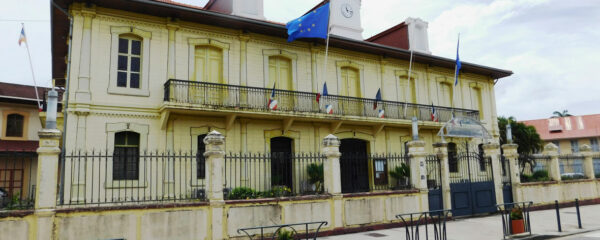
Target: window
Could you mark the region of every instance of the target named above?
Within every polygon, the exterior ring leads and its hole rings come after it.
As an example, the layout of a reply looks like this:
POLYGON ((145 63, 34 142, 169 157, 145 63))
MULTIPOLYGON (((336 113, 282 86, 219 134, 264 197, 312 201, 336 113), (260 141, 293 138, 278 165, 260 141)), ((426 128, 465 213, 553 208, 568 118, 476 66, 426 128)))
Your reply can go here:
POLYGON ((572 140, 570 141, 571 145, 571 149, 572 153, 576 153, 579 152, 578 140, 572 140))
POLYGON ((387 185, 388 183, 387 170, 387 159, 383 158, 374 158, 376 159, 373 159, 374 181, 374 185, 387 185))
POLYGON ((197 179, 205 179, 205 159, 206 161, 204 154, 206 150, 206 147, 203 140, 208 135, 204 134, 198 136, 197 158, 197 179))
POLYGON ((482 100, 482 93, 481 88, 477 87, 473 87, 472 89, 471 87, 471 94, 470 99, 471 97, 471 105, 472 109, 477 110, 479 111, 479 115, 480 119, 483 119, 483 110, 482 105, 483 107, 482 100))
POLYGON ((137 180, 139 175, 139 150, 140 136, 138 133, 127 131, 123 132, 119 132, 115 134, 115 139, 114 144, 115 144, 113 156, 113 180, 137 180))
POLYGON ((219 83, 223 83, 223 50, 219 48, 211 46, 195 46, 194 58, 195 56, 193 80, 201 82, 219 83))
POLYGON ((558 150, 559 155, 561 153, 560 142, 558 141, 552 141, 553 144, 557 146, 558 150))
POLYGON ((7 115, 6 122, 6 137, 23 137, 24 121, 24 116, 19 114, 13 113, 15 114, 11 114, 7 115))
POLYGON ((360 79, 358 70, 354 68, 350 67, 342 67, 341 70, 341 74, 342 82, 344 87, 342 90, 342 92, 344 96, 356 97, 361 97, 360 79))
POLYGON ((456 143, 451 142, 449 143, 448 144, 448 153, 449 171, 452 172, 458 172, 458 164, 457 147, 456 143))
POLYGON ((591 146, 593 151, 597 152, 600 151, 600 147, 598 143, 598 140, 595 138, 591 138, 590 141, 591 146))
POLYGON ((292 179, 293 169, 292 158, 293 152, 292 147, 293 141, 291 138, 283 137, 276 137, 270 139, 271 156, 271 186, 287 186, 288 188, 292 188, 292 179))
POLYGON ((141 59, 142 40, 136 37, 128 35, 120 35, 118 43, 117 82, 117 87, 140 88, 141 59))
POLYGON ((441 82, 439 85, 440 89, 440 93, 439 91, 440 97, 440 103, 442 106, 451 107, 452 105, 452 85, 449 83, 445 82, 441 82))

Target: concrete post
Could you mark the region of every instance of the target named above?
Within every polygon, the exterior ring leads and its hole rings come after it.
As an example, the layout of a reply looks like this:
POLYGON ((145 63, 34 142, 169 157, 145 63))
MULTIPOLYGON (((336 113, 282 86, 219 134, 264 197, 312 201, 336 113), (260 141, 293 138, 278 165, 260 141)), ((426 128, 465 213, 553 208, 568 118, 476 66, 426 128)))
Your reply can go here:
POLYGON ((37 234, 36 239, 52 239, 53 229, 53 220, 55 213, 57 198, 58 174, 59 156, 61 151, 59 147, 61 132, 55 129, 43 129, 38 132, 39 138, 39 147, 37 150, 38 155, 37 170, 35 205, 35 214, 37 217, 37 234))
POLYGON ((341 153, 339 152, 340 140, 335 136, 330 134, 324 138, 322 151, 326 158, 324 162, 323 171, 324 169, 324 191, 332 195, 333 197, 333 209, 332 224, 334 228, 339 228, 343 227, 343 197, 341 193, 341 180, 340 159, 341 153))
POLYGON ((518 146, 517 144, 504 144, 502 146, 504 158, 509 162, 510 179, 512 188, 513 202, 517 202, 524 201, 520 193, 520 184, 521 186, 520 178, 519 161, 518 159, 519 155, 517 150, 518 146))
POLYGON ((450 184, 450 176, 448 158, 448 153, 447 149, 448 143, 444 142, 440 142, 433 144, 434 152, 437 156, 440 162, 441 180, 442 193, 443 203, 443 209, 452 209, 451 193, 450 184))
POLYGON ((206 146, 206 150, 204 154, 205 158, 206 193, 210 206, 210 211, 209 213, 211 221, 209 224, 211 225, 212 239, 218 240, 225 239, 223 225, 224 221, 223 217, 224 213, 224 204, 225 206, 223 191, 225 180, 225 168, 224 170, 225 156, 224 145, 225 141, 224 136, 220 133, 213 130, 203 140, 206 146))
POLYGON ((499 145, 495 143, 488 143, 483 145, 484 155, 485 158, 491 158, 491 165, 495 189, 496 203, 499 204, 505 203, 503 201, 503 193, 502 176, 501 171, 502 173, 500 162, 500 154, 499 145))
POLYGON ((595 175, 593 161, 593 154, 591 146, 584 144, 580 149, 580 151, 584 158, 583 165, 584 169, 584 173, 587 179, 595 179, 595 175))
POLYGON ((426 177, 426 172, 425 159, 426 155, 425 148, 425 142, 420 140, 415 140, 408 143, 408 148, 410 160, 410 166, 411 182, 414 187, 422 192, 428 192, 426 177))
POLYGON ((558 147, 552 143, 548 143, 548 144, 544 146, 543 155, 549 156, 551 160, 548 167, 549 175, 550 179, 556 181, 561 181, 560 166, 558 150, 558 147))

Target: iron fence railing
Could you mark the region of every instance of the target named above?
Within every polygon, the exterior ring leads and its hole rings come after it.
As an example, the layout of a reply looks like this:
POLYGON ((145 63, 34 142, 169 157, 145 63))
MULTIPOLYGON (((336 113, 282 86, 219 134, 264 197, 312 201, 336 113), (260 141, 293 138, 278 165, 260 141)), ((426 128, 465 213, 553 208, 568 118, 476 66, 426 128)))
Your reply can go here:
POLYGON ((442 184, 440 160, 437 156, 438 155, 430 155, 426 157, 427 180, 427 185, 430 190, 436 189, 440 189, 442 184))
POLYGON ((229 199, 263 198, 270 197, 279 197, 320 193, 326 190, 323 186, 324 177, 323 174, 323 162, 325 157, 319 153, 276 153, 228 153, 225 157, 225 197, 229 199))
POLYGON ((406 170, 410 174, 410 164, 408 156, 403 154, 389 153, 384 154, 371 154, 367 156, 368 160, 371 164, 373 173, 370 175, 373 180, 373 185, 372 190, 387 190, 394 189, 398 190, 405 189, 411 189, 410 175, 405 174, 406 170))
MULTIPOLYGON (((275 98, 278 102, 277 111, 320 113, 325 113, 327 104, 332 106, 332 115, 338 115, 368 117, 379 117, 379 110, 384 110, 384 118, 397 119, 412 119, 413 116, 422 121, 431 121, 432 106, 391 101, 378 101, 378 107, 374 110, 375 99, 359 98, 334 95, 322 96, 318 104, 316 100, 317 93, 283 90, 275 89, 275 98)), ((268 102, 273 90, 274 89, 202 82, 170 79, 164 85, 164 101, 169 102, 201 105, 215 108, 244 109, 249 109, 263 111, 269 111, 268 102)), ((439 122, 445 122, 451 119, 453 115, 459 117, 467 117, 479 120, 479 111, 473 110, 435 106, 435 110, 439 122)))
POLYGON ((551 180, 549 174, 550 158, 551 157, 537 154, 519 154, 519 164, 520 170, 521 182, 532 182, 547 181, 551 180))
POLYGON ((511 176, 510 167, 510 161, 507 159, 502 155, 501 158, 501 173, 502 181, 503 185, 510 185, 511 183, 510 174, 511 176))
POLYGON ((569 154, 559 155, 559 161, 560 167, 561 179, 564 180, 585 179, 584 164, 584 157, 581 155, 569 154))
POLYGON ((598 179, 600 179, 600 154, 596 154, 598 155, 593 156, 593 165, 595 177, 598 179))
POLYGON ((27 152, 3 151, 0 154, 0 210, 28 209, 33 208, 36 188, 37 164, 37 153, 27 152))
POLYGON ((205 190, 204 157, 200 154, 189 152, 175 152, 139 151, 128 151, 74 152, 67 154, 61 154, 65 165, 64 190, 58 201, 58 205, 95 205, 121 203, 168 202, 178 202, 182 201, 189 202, 205 200, 205 190))

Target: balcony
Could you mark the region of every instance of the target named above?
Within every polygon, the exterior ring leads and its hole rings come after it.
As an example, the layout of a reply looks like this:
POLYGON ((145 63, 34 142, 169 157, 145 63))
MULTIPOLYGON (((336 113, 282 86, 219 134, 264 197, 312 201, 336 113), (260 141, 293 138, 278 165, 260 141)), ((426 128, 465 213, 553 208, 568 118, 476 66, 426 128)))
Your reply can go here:
MULTIPOLYGON (((371 99, 331 95, 321 97, 320 103, 316 102, 317 93, 281 90, 275 90, 275 98, 278 102, 277 110, 272 111, 268 107, 269 98, 273 89, 263 88, 180 80, 170 79, 164 85, 164 100, 167 105, 187 109, 210 110, 228 110, 240 113, 246 112, 251 113, 282 113, 302 117, 308 117, 336 119, 348 118, 371 121, 384 120, 378 117, 379 109, 383 109, 385 114, 385 121, 396 120, 411 120, 414 115, 420 121, 426 121, 433 122, 431 117, 432 105, 425 105, 391 101, 379 101, 377 110, 373 108, 375 100, 371 99), (328 114, 325 109, 327 105, 332 105, 332 113, 328 114)), ((452 115, 479 119, 479 111, 435 106, 439 122, 445 122, 451 119, 452 115)))

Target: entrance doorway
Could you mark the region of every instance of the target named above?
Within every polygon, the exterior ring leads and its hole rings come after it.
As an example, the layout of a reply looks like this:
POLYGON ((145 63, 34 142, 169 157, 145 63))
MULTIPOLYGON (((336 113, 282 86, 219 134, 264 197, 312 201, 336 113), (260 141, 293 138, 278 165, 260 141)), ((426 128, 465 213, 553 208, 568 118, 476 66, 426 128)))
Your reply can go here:
POLYGON ((271 186, 285 186, 292 189, 292 175, 293 171, 292 166, 292 153, 293 155, 292 146, 293 141, 291 138, 283 137, 276 137, 270 139, 271 152, 271 186))
POLYGON ((368 164, 367 141, 351 138, 341 140, 340 150, 341 154, 340 160, 340 164, 342 187, 342 193, 365 192, 369 192, 368 164))

